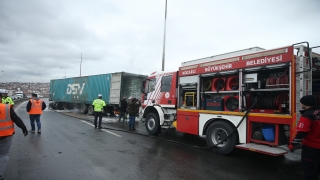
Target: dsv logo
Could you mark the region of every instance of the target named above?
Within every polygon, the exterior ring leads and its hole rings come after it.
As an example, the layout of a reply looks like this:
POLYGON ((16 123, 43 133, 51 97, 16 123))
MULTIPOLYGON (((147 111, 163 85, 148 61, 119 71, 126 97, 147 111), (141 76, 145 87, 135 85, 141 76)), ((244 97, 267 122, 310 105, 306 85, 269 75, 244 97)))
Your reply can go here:
POLYGON ((78 84, 68 84, 67 91, 66 93, 69 94, 82 94, 85 84, 84 82, 82 85, 81 87, 81 85, 77 83, 78 84))

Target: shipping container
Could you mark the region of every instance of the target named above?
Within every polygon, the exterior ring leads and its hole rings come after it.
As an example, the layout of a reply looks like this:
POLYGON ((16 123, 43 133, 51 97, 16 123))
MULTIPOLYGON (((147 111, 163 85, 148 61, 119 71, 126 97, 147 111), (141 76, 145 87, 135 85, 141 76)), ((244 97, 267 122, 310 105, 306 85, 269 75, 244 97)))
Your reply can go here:
POLYGON ((143 75, 124 72, 118 72, 114 73, 96 75, 79 77, 68 78, 62 79, 55 79, 50 81, 50 89, 49 100, 54 102, 50 103, 51 108, 60 110, 65 109, 69 109, 76 108, 80 109, 82 113, 86 114, 87 113, 92 114, 93 110, 91 105, 94 100, 98 98, 98 94, 102 94, 102 99, 106 102, 108 111, 107 113, 113 114, 115 110, 119 108, 120 100, 124 97, 134 97, 138 98, 141 97, 141 83, 147 76, 143 75))

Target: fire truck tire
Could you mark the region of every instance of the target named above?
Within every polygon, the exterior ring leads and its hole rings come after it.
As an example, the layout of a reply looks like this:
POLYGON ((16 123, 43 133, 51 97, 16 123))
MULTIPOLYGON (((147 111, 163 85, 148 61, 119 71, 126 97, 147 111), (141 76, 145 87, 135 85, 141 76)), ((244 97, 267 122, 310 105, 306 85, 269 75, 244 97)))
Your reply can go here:
POLYGON ((88 112, 88 106, 85 104, 81 104, 80 106, 80 110, 82 114, 87 114, 88 112))
POLYGON ((226 138, 229 134, 231 134, 234 129, 235 128, 226 122, 222 121, 216 121, 218 122, 213 122, 208 128, 206 131, 206 137, 207 145, 210 147, 215 146, 213 145, 217 144, 217 147, 213 147, 211 150, 219 154, 228 154, 232 153, 235 148, 235 146, 237 142, 237 133, 233 133, 227 140, 220 144, 219 144, 218 143, 222 140, 226 138))
POLYGON ((152 113, 148 114, 146 118, 145 125, 146 129, 149 134, 156 135, 160 133, 161 132, 161 128, 159 118, 155 113, 152 113))
POLYGON ((92 105, 89 105, 88 108, 88 113, 89 115, 93 115, 94 114, 94 110, 92 105))

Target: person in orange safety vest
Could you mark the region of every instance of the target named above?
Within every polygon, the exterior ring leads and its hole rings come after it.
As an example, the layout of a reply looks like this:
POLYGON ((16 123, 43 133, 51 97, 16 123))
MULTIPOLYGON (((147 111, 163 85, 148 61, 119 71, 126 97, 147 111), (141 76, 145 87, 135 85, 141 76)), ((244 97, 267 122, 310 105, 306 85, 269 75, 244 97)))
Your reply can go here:
POLYGON ((29 115, 31 127, 30 133, 35 133, 35 125, 34 121, 36 121, 38 130, 38 133, 41 133, 41 126, 40 117, 42 113, 42 112, 46 107, 46 106, 45 102, 37 97, 37 94, 33 93, 32 95, 32 99, 29 100, 27 105, 26 108, 27 111, 29 115))
POLYGON ((3 176, 5 170, 9 161, 10 150, 12 142, 12 138, 15 131, 14 124, 15 124, 20 128, 22 129, 24 136, 28 135, 28 131, 25 125, 21 119, 17 116, 14 110, 11 105, 7 104, 0 104, 0 180, 4 179, 3 176))

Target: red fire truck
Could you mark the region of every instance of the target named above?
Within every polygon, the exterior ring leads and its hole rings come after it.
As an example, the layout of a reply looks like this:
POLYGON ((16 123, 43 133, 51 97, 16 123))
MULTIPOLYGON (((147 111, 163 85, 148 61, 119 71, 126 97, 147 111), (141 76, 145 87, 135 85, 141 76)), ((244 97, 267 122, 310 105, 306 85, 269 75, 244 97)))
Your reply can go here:
POLYGON ((299 118, 300 105, 299 101, 302 96, 309 94, 320 96, 320 55, 312 52, 308 42, 305 42, 270 50, 266 50, 257 47, 196 60, 184 62, 177 72, 153 72, 141 85, 143 106, 142 119, 149 134, 155 135, 160 133, 162 129, 175 128, 180 132, 206 137, 207 144, 215 152, 221 154, 228 154, 238 148, 276 156, 284 155, 288 152, 284 148, 294 136, 296 123, 299 118))

